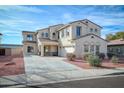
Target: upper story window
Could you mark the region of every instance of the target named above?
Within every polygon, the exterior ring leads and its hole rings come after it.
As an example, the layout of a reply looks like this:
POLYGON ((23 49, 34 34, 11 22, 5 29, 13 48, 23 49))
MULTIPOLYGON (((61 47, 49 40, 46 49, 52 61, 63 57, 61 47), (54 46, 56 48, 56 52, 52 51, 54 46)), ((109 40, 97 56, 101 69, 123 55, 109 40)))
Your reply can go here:
POLYGON ((81 28, 82 27, 78 26, 76 28, 76 35, 77 37, 81 35, 81 28))
POLYGON ((47 33, 42 32, 41 36, 42 34, 42 38, 47 37, 48 37, 48 33, 46 32, 47 33))
POLYGON ((48 33, 45 33, 45 37, 48 37, 48 33))
POLYGON ((28 40, 32 41, 33 39, 33 35, 29 35, 31 34, 27 35, 27 40, 28 40))
POLYGON ((99 30, 95 29, 95 33, 96 32, 99 30))
POLYGON ((90 32, 93 32, 93 28, 90 28, 90 32))

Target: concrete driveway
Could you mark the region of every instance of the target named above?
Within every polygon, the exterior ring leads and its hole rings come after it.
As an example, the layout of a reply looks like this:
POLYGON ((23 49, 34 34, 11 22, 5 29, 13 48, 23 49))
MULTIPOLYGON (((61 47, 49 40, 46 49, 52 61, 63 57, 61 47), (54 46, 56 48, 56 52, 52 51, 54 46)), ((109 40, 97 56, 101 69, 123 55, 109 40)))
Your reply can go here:
POLYGON ((63 61, 64 59, 65 58, 57 57, 43 57, 35 55, 29 55, 31 56, 26 56, 24 57, 25 65, 25 70, 27 77, 27 81, 30 86, 30 84, 32 85, 36 84, 40 83, 38 84, 52 83, 66 81, 73 79, 80 78, 83 76, 83 69, 80 68, 76 66, 69 63, 63 61))
POLYGON ((123 67, 122 69, 83 69, 79 67, 78 67, 75 65, 73 65, 64 61, 65 59, 66 58, 58 57, 43 57, 35 55, 29 55, 31 56, 26 56, 24 57, 25 65, 25 71, 27 80, 27 84, 29 85, 42 84, 53 83, 69 81, 82 79, 83 78, 87 78, 99 76, 108 74, 113 73, 124 72, 124 71, 123 67))

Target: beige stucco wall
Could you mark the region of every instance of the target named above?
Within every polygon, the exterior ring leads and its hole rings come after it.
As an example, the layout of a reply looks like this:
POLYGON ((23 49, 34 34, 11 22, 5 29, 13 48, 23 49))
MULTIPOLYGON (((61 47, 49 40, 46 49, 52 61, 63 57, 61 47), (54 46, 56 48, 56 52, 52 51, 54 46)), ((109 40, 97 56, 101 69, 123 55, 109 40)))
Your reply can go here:
POLYGON ((81 21, 87 24, 87 31, 86 29, 87 33, 91 33, 90 28, 94 29, 93 30, 93 32, 92 33, 97 35, 100 36, 101 36, 101 30, 102 28, 98 26, 97 25, 92 23, 93 22, 88 21, 88 23, 85 22, 88 20, 83 20, 85 21, 81 21), (99 31, 95 32, 95 30, 96 29, 99 31))
POLYGON ((72 41, 72 34, 73 36, 72 26, 70 26, 66 27, 66 28, 59 31, 60 35, 59 33, 60 37, 59 35, 60 39, 59 37, 59 45, 58 52, 59 56, 65 57, 67 53, 73 53, 74 51, 75 42, 72 41), (66 29, 69 33, 69 36, 66 35, 66 29), (64 31, 64 37, 60 36, 62 35, 62 31, 64 31))
POLYGON ((73 45, 72 40, 72 26, 70 26, 66 28, 59 31, 60 34, 59 35, 60 39, 59 37, 59 42, 60 46, 72 46, 73 45), (69 36, 66 35, 66 30, 70 31, 69 32, 69 36), (62 32, 64 32, 64 37, 60 36, 62 35, 62 32))
POLYGON ((81 57, 85 54, 84 49, 84 44, 93 45, 91 44, 96 45, 100 45, 100 53, 105 53, 106 55, 107 51, 107 41, 101 39, 95 36, 93 37, 95 38, 91 38, 92 35, 82 38, 76 40, 76 42, 75 53, 77 57, 81 57))
POLYGON ((11 51, 11 55, 20 55, 22 52, 22 47, 18 47, 16 48, 12 48, 11 51))
POLYGON ((49 32, 50 30, 49 34, 49 38, 52 40, 58 40, 58 34, 57 30, 64 25, 61 24, 59 25, 49 27, 49 32), (53 33, 55 33, 55 38, 53 37, 53 33))

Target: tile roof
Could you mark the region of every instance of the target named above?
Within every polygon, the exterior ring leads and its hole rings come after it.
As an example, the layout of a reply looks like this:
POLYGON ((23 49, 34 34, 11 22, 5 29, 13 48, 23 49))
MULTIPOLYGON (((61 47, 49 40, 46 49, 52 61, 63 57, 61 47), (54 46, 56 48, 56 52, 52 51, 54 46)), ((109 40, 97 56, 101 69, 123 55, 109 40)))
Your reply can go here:
POLYGON ((113 40, 108 43, 108 45, 124 45, 124 40, 122 39, 115 39, 117 40, 113 40))

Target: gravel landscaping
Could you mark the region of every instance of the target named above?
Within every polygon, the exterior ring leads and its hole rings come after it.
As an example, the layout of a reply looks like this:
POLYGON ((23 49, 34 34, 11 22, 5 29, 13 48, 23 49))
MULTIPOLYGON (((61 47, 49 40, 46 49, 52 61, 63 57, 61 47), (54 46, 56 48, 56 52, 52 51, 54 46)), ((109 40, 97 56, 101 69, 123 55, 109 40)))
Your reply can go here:
POLYGON ((15 75, 24 74, 25 73, 24 66, 24 61, 22 53, 21 55, 15 56, 0 56, 0 76, 4 76, 15 75))

